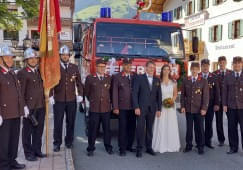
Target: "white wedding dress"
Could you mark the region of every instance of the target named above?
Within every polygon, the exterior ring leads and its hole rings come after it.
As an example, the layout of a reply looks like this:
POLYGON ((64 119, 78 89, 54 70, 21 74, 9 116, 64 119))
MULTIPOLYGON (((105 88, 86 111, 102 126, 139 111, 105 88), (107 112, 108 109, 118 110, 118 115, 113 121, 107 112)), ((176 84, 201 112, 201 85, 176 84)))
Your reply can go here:
MULTIPOLYGON (((178 122, 176 112, 176 106, 172 108, 167 109, 162 106, 162 112, 160 117, 156 117, 155 119, 153 133, 152 147, 155 152, 161 152, 159 153, 170 152, 178 152, 180 149, 180 140, 179 135, 178 122)), ((173 96, 173 91, 175 83, 174 84, 171 80, 166 86, 163 82, 161 85, 162 95, 162 101, 167 98, 172 98, 173 96)))

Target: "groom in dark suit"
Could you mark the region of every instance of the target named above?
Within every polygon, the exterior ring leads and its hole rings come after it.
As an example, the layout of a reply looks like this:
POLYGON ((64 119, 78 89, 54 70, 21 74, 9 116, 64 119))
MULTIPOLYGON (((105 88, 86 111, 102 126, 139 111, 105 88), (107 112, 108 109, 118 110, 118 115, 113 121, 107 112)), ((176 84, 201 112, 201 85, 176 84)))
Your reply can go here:
POLYGON ((135 113, 137 117, 137 152, 136 156, 138 157, 142 157, 143 139, 144 139, 145 131, 145 124, 146 126, 146 143, 147 153, 153 155, 154 157, 155 153, 152 148, 152 138, 153 136, 152 129, 155 117, 155 115, 160 117, 161 113, 162 96, 161 91, 160 80, 154 76, 155 68, 155 63, 152 61, 148 61, 146 64, 146 73, 142 75, 137 76, 134 82, 133 87, 132 98, 133 102, 133 106, 135 110, 135 113))

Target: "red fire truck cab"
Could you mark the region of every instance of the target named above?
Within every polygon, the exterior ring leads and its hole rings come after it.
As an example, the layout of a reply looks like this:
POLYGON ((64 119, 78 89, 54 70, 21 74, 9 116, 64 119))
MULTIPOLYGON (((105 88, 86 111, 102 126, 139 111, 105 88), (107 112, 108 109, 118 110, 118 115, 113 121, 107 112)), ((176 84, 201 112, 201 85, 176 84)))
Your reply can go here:
MULTIPOLYGON (((181 28, 179 24, 169 22, 141 20, 137 19, 125 19, 103 18, 96 18, 93 22, 83 34, 82 42, 83 40, 82 60, 81 58, 82 67, 81 74, 84 79, 89 73, 95 73, 95 62, 97 58, 105 58, 108 62, 106 70, 107 74, 113 74, 122 70, 121 63, 122 65, 122 58, 133 58, 132 71, 136 72, 140 74, 144 73, 144 66, 146 62, 151 59, 156 63, 156 75, 160 74, 161 67, 166 63, 172 59, 179 61, 183 61, 185 58, 184 42, 181 28)), ((170 66, 175 68, 173 70, 174 78, 179 79, 180 66, 174 63, 170 66)))

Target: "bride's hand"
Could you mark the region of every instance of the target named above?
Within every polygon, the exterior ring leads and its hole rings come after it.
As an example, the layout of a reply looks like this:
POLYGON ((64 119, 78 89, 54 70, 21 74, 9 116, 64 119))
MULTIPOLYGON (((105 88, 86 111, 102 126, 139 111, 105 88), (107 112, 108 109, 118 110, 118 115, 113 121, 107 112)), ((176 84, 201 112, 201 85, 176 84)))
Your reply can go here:
POLYGON ((160 117, 161 115, 161 111, 157 111, 156 114, 157 117, 160 117))

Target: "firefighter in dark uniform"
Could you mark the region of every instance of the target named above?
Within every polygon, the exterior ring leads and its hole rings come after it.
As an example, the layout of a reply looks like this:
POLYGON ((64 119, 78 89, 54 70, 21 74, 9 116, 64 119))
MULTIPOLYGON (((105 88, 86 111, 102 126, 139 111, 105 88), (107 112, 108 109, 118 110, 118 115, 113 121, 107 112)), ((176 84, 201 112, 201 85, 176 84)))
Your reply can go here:
MULTIPOLYGON (((19 82, 15 73, 11 68, 13 66, 14 62, 13 58, 14 56, 11 51, 9 47, 3 44, 0 48, 0 138, 1 136, 0 145, 0 170, 22 169, 26 168, 24 164, 20 164, 16 161, 18 150, 19 139, 20 131, 20 119, 24 114, 24 109, 23 98, 22 98, 20 82, 19 82)), ((29 115, 24 115, 27 116, 29 115)))
POLYGON ((21 84, 22 93, 24 100, 25 108, 24 106, 24 111, 31 114, 27 117, 23 118, 22 141, 25 156, 26 160, 31 161, 36 161, 38 157, 42 158, 47 156, 41 152, 42 142, 42 138, 44 126, 45 114, 45 108, 44 91, 43 84, 39 70, 38 66, 39 60, 37 52, 31 48, 27 48, 24 53, 24 61, 26 62, 26 66, 22 70, 18 72, 18 78, 21 84))
POLYGON ((69 62, 70 56, 70 49, 65 45, 60 48, 61 65, 60 69, 61 73, 61 78, 58 85, 50 92, 54 95, 50 99, 50 103, 54 105, 54 143, 53 141, 54 147, 54 152, 60 152, 60 147, 62 143, 62 134, 63 126, 64 112, 66 117, 66 129, 65 144, 68 149, 73 148, 74 132, 75 123, 77 107, 77 103, 80 103, 83 99, 83 86, 81 82, 81 77, 79 71, 78 66, 69 62), (76 90, 77 88, 78 95, 76 95, 76 90))
POLYGON ((215 113, 216 119, 216 127, 219 144, 220 147, 224 146, 225 136, 224 136, 223 119, 223 114, 222 97, 223 87, 224 83, 224 79, 226 75, 231 74, 232 71, 226 68, 227 62, 226 57, 224 56, 222 56, 218 58, 219 70, 217 70, 213 73, 215 74, 218 81, 220 92, 220 103, 219 107, 215 113))
POLYGON ((204 146, 205 142, 204 129, 204 117, 206 114, 208 108, 209 102, 209 89, 207 80, 204 79, 199 75, 198 74, 200 70, 200 66, 198 62, 193 62, 190 69, 192 74, 192 76, 187 77, 183 80, 181 94, 181 112, 185 114, 186 114, 186 122, 187 126, 186 133, 186 146, 184 150, 184 152, 188 152, 192 150, 193 144, 192 146, 193 132, 193 125, 194 123, 195 138, 197 146, 198 152, 199 155, 204 154, 204 146))
POLYGON ((136 117, 134 111, 132 107, 132 84, 136 75, 136 74, 131 72, 131 66, 132 62, 131 59, 124 59, 122 64, 123 70, 122 72, 117 74, 113 76, 112 83, 112 95, 113 113, 119 116, 119 140, 120 156, 125 156, 126 154, 126 150, 128 150, 132 152, 136 151, 136 150, 132 148, 133 143, 135 134, 136 124, 136 117))
POLYGON ((226 153, 230 154, 237 153, 238 151, 239 140, 238 133, 238 122, 240 126, 241 133, 242 149, 243 147, 243 84, 242 61, 243 63, 242 57, 234 57, 233 60, 233 70, 230 74, 226 75, 224 82, 223 95, 222 101, 223 105, 223 111, 227 113, 228 121, 228 134, 230 150, 226 153))
POLYGON ((93 153, 95 149, 95 144, 97 133, 98 128, 100 124, 101 121, 102 125, 102 128, 104 132, 104 145, 106 150, 108 154, 113 154, 113 152, 111 144, 110 123, 111 101, 110 96, 111 98, 111 78, 110 76, 105 74, 106 66, 105 60, 99 59, 96 62, 96 73, 92 75, 87 76, 85 83, 85 95, 87 98, 89 102, 90 106, 89 111, 88 134, 88 140, 87 155, 89 156, 93 156, 93 153))
POLYGON ((217 112, 219 108, 220 98, 220 93, 218 81, 215 75, 214 74, 209 72, 210 62, 208 59, 203 59, 201 62, 201 73, 198 75, 200 76, 208 81, 209 91, 209 104, 207 112, 205 118, 205 146, 207 146, 209 148, 214 149, 214 147, 212 145, 211 140, 213 136, 213 123, 214 113, 216 110, 217 112))

